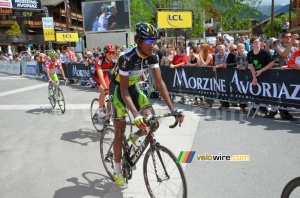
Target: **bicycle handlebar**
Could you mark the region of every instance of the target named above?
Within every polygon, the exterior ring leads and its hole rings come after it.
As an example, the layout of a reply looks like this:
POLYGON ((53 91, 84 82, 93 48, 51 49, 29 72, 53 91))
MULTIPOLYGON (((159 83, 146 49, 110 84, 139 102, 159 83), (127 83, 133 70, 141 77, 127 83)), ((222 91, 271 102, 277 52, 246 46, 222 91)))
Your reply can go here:
MULTIPOLYGON (((169 126, 169 128, 174 128, 178 125, 179 121, 178 119, 179 118, 183 115, 178 115, 175 117, 175 116, 171 113, 164 113, 166 114, 154 115, 150 115, 146 117, 144 117, 144 120, 146 124, 147 122, 147 126, 151 120, 160 119, 166 117, 174 116, 175 120, 174 124, 169 126), (176 117, 178 117, 178 118, 177 118, 176 117)), ((178 126, 181 127, 181 124, 178 126)))

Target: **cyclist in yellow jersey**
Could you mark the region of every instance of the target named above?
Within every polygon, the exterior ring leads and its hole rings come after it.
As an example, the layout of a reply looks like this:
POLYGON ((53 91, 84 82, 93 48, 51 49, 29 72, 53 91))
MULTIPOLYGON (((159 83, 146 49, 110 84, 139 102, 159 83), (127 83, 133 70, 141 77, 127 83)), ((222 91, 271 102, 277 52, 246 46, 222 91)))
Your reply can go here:
MULTIPOLYGON (((126 51, 119 58, 112 72, 112 76, 110 86, 110 93, 113 97, 113 102, 114 110, 113 115, 115 134, 114 144, 115 164, 115 171, 113 175, 117 186, 121 188, 126 188, 127 186, 126 182, 121 172, 122 141, 126 126, 125 116, 126 118, 126 105, 134 117, 134 124, 143 131, 146 131, 147 125, 144 123, 143 116, 155 114, 153 109, 148 99, 136 83, 139 81, 140 77, 149 66, 153 71, 156 87, 167 105, 174 116, 182 115, 182 112, 173 108, 173 105, 170 99, 168 91, 162 78, 157 55, 153 52, 153 48, 156 43, 157 37, 157 30, 151 25, 147 23, 138 23, 136 26, 136 33, 135 38, 136 46, 126 51)), ((182 116, 180 122, 181 124, 183 122, 184 116, 182 116)))

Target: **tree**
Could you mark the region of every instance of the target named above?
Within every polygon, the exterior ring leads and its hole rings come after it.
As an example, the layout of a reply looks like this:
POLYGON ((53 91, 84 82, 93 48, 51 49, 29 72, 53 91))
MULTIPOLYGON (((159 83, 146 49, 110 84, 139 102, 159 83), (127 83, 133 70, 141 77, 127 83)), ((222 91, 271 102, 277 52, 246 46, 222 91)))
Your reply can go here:
POLYGON ((219 0, 217 1, 215 0, 214 9, 216 9, 219 13, 219 17, 218 21, 220 21, 222 26, 222 29, 226 31, 231 30, 239 30, 250 29, 251 27, 251 20, 253 16, 258 14, 257 9, 261 2, 261 0, 219 0))
POLYGON ((6 33, 7 36, 15 37, 19 36, 22 32, 21 33, 20 27, 17 22, 18 21, 14 21, 13 25, 12 25, 8 31, 6 33))
MULTIPOLYGON (((275 16, 273 25, 274 35, 279 35, 281 31, 281 24, 282 24, 284 19, 288 19, 289 18, 289 14, 284 14, 279 17, 276 17, 275 16)), ((267 37, 268 39, 271 35, 271 20, 269 20, 267 24, 263 29, 262 31, 267 37)), ((293 20, 296 16, 296 14, 292 13, 292 18, 293 20)))
POLYGON ((154 24, 153 23, 153 17, 155 14, 155 8, 151 5, 146 4, 146 3, 141 0, 132 0, 130 3, 131 17, 130 15, 131 21, 131 28, 133 32, 135 29, 135 25, 140 22, 146 22, 154 24))

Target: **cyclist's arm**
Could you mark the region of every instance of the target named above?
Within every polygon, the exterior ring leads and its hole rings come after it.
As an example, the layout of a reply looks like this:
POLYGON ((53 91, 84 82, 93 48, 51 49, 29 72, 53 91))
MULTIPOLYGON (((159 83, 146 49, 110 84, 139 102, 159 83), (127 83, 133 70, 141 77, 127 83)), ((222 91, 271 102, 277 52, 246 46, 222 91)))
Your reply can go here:
POLYGON ((49 68, 47 66, 46 69, 46 74, 50 82, 50 80, 52 80, 51 76, 50 78, 49 68))
POLYGON ((169 96, 169 93, 163 80, 161 76, 161 71, 159 67, 157 67, 152 69, 155 80, 156 87, 161 95, 163 99, 171 111, 173 109, 173 105, 169 96))
POLYGON ((127 76, 120 75, 120 89, 122 98, 124 101, 126 105, 132 114, 134 116, 135 116, 139 113, 134 104, 128 90, 129 84, 129 77, 127 76))
POLYGON ((98 75, 100 82, 104 89, 108 89, 108 88, 105 82, 102 69, 97 69, 96 71, 98 75))

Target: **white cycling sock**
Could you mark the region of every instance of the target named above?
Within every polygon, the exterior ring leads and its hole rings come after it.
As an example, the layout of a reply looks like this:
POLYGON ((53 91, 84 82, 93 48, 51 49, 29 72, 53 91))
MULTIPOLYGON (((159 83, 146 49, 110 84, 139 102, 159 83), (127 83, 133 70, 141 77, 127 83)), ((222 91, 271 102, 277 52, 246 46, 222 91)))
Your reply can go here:
POLYGON ((121 163, 115 163, 115 173, 121 173, 121 163))

